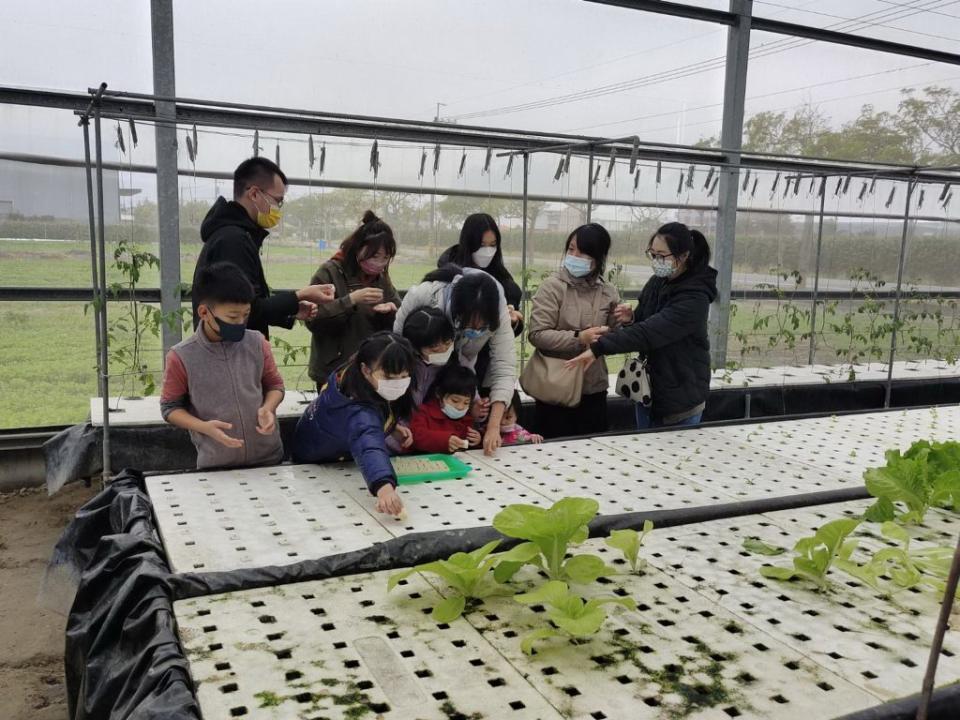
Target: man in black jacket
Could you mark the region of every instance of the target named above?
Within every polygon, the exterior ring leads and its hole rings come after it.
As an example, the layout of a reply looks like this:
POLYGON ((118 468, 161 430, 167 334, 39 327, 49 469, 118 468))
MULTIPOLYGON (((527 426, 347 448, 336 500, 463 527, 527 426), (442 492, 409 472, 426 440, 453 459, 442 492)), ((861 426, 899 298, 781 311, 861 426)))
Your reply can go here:
MULTIPOLYGON (((277 165, 266 158, 254 157, 242 162, 234 172, 232 202, 219 197, 201 224, 201 235, 204 245, 197 262, 194 278, 201 269, 216 262, 229 262, 238 266, 254 286, 256 295, 252 305, 247 327, 269 337, 269 325, 291 328, 296 319, 309 320, 316 316, 316 303, 331 301, 335 295, 333 285, 310 285, 295 291, 270 292, 260 257, 260 249, 271 228, 279 222, 287 184, 287 178, 277 165)), ((198 326, 197 302, 193 300, 194 328, 198 326)))

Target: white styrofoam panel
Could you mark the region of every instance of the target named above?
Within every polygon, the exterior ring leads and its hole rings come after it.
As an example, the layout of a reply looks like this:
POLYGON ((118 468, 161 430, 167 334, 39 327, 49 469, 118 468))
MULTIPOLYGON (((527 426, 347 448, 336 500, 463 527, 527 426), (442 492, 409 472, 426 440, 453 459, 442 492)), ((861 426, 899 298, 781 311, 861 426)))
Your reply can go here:
MULTIPOLYGON (((112 426, 131 426, 156 425, 164 423, 160 407, 160 396, 135 397, 110 397, 110 421, 112 426)), ((316 392, 311 390, 292 390, 288 389, 277 411, 277 418, 296 417, 302 415, 310 401, 316 396, 316 392)), ((98 427, 103 425, 102 399, 98 397, 90 398, 90 419, 91 425, 98 427)))
POLYGON ((440 626, 429 617, 430 608, 442 598, 422 577, 415 575, 389 597, 385 594, 388 573, 374 573, 175 602, 177 620, 204 718, 360 718, 364 717, 441 719, 448 718, 561 718, 560 714, 463 619, 440 626))
POLYGON ((401 519, 379 513, 358 468, 353 462, 318 465, 291 465, 153 476, 147 482, 162 538, 175 572, 200 571, 207 572, 290 563, 368 547, 373 543, 412 532, 457 529, 490 525, 495 514, 509 503, 549 505, 551 501, 545 496, 476 461, 478 453, 464 453, 462 458, 476 467, 466 478, 400 486, 399 490, 407 515, 401 519))
POLYGON ((845 473, 790 459, 751 445, 716 436, 711 428, 665 433, 648 433, 597 438, 596 442, 636 461, 641 461, 657 468, 658 472, 682 477, 712 491, 738 500, 787 495, 833 489, 860 482, 859 473, 845 473))
MULTIPOLYGON (((790 565, 793 542, 809 532, 784 530, 783 516, 792 511, 782 511, 771 523, 750 517, 673 529, 649 535, 645 555, 653 565, 664 569, 697 593, 704 595, 826 669, 886 700, 912 694, 921 682, 939 606, 937 594, 929 589, 897 590, 890 599, 836 569, 828 573, 832 591, 823 593, 800 581, 786 582, 764 578, 758 571, 763 564, 790 565), (784 555, 771 557, 751 554, 741 548, 742 539, 753 536, 788 549, 784 555)), ((960 642, 951 637, 945 644, 938 677, 943 684, 960 678, 960 642)), ((882 545, 869 538, 860 538, 865 549, 875 550, 882 545)), ((866 560, 866 555, 858 552, 857 559, 866 560)), ((826 519, 841 517, 840 511, 826 519)))
POLYGON ((606 514, 731 502, 734 497, 705 484, 698 484, 679 474, 668 472, 640 458, 627 457, 594 440, 571 440, 538 445, 525 445, 501 448, 494 457, 475 456, 475 461, 494 469, 554 501, 570 495, 596 498, 600 503, 600 512, 606 514))
POLYGON ((666 574, 651 568, 642 576, 617 576, 590 593, 630 595, 639 603, 637 612, 615 607, 600 634, 578 644, 556 639, 543 641, 532 658, 519 651, 520 638, 541 624, 541 609, 522 607, 508 597, 488 599, 481 608, 450 624, 437 625, 427 613, 441 595, 417 574, 388 596, 385 585, 389 573, 368 574, 177 602, 175 612, 205 717, 361 717, 367 711, 385 718, 640 718, 801 718, 833 716, 876 704, 877 696, 858 688, 689 589, 666 574))
POLYGON ((282 466, 154 476, 147 478, 147 484, 161 536, 174 572, 209 572, 270 565, 282 565, 364 548, 392 537, 366 508, 323 477, 317 466, 282 466))
MULTIPOLYGON (((537 505, 550 505, 550 500, 544 494, 531 489, 514 478, 481 462, 483 451, 457 453, 457 457, 473 468, 464 478, 401 485, 398 491, 405 505, 406 517, 401 519, 376 513, 377 518, 391 535, 398 536, 411 532, 458 529, 490 525, 497 512, 513 502, 537 505)), ((360 473, 354 464, 322 465, 318 470, 326 473, 329 482, 359 503, 372 508, 373 502, 360 473)))

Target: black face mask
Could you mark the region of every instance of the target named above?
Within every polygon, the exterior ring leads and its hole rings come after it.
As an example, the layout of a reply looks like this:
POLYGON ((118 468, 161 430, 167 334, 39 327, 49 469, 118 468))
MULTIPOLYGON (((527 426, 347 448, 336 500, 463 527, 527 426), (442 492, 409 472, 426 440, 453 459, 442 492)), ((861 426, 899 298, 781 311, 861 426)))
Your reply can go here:
POLYGON ((218 317, 210 310, 210 315, 215 321, 217 326, 216 331, 222 341, 233 342, 238 342, 242 340, 246 331, 246 323, 230 323, 218 317))

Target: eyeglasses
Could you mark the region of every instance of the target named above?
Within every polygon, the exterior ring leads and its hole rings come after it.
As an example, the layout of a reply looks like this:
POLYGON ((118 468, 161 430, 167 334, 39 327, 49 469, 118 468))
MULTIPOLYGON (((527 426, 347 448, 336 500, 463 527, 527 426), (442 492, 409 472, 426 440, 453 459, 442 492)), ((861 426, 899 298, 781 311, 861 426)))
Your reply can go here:
POLYGON ((256 189, 269 198, 276 204, 278 208, 282 208, 284 204, 284 197, 277 198, 270 193, 257 186, 250 186, 256 189))
POLYGON ((648 249, 645 253, 646 257, 651 260, 664 260, 674 256, 670 253, 663 254, 655 253, 648 249))

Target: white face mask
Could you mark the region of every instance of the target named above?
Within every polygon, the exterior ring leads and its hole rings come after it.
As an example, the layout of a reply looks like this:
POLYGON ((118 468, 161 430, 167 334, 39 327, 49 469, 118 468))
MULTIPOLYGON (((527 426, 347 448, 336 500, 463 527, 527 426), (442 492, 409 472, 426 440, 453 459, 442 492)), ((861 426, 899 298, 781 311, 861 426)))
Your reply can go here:
POLYGON ((377 380, 376 392, 383 398, 389 402, 396 400, 403 396, 411 384, 411 377, 393 379, 383 378, 377 380))
POLYGON ((665 259, 656 258, 651 261, 652 269, 655 275, 662 278, 671 276, 675 272, 675 268, 672 262, 665 259))
POLYGON ((437 353, 428 353, 426 357, 427 363, 434 366, 442 366, 446 365, 452 355, 454 348, 452 344, 445 352, 437 353))
POLYGON ((493 246, 480 247, 480 248, 472 254, 472 259, 478 268, 485 268, 489 266, 497 252, 497 248, 493 246))

